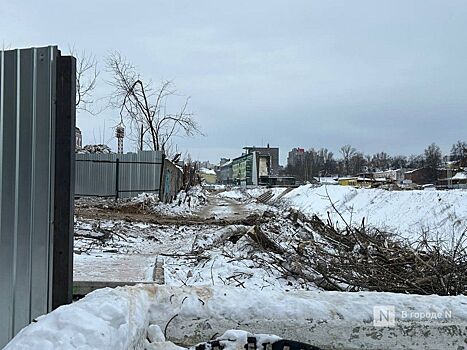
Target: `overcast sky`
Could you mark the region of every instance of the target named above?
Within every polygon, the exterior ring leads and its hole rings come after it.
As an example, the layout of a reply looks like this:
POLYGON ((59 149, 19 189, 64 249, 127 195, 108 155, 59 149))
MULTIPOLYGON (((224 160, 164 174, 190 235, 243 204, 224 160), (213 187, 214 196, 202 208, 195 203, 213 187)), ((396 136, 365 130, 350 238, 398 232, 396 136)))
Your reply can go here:
MULTIPOLYGON (((348 143, 367 154, 384 150, 393 155, 421 153, 428 144, 435 142, 447 153, 454 141, 467 139, 467 2, 463 0, 317 1, 238 1, 119 1, 56 1, 46 0, 36 1, 0 0, 0 39, 4 45, 15 48, 56 44, 65 52, 70 45, 93 52, 101 62, 101 69, 106 53, 116 50, 131 60, 145 78, 174 80, 180 93, 191 97, 191 106, 206 136, 179 140, 180 149, 189 151, 195 159, 218 161, 221 156, 232 157, 240 155, 243 146, 269 144, 280 147, 282 164, 292 147, 326 147, 337 153, 340 146, 348 143)), ((110 140, 118 111, 108 110, 97 117, 79 113, 77 123, 83 132, 84 144, 110 140)), ((109 87, 100 80, 98 94, 105 95, 109 87)))

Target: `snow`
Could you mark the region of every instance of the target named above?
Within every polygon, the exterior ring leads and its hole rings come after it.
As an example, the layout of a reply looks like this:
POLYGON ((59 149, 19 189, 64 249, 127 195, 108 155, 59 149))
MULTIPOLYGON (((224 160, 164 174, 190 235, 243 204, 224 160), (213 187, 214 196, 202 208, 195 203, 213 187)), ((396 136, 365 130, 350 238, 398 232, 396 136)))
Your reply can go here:
MULTIPOLYGON (((153 301, 150 305, 150 317, 152 321, 177 314, 181 317, 209 317, 214 318, 224 315, 239 322, 246 322, 259 319, 305 319, 310 318, 321 321, 340 319, 352 321, 373 322, 373 306, 380 305, 394 305, 396 309, 395 319, 409 321, 419 320, 416 314, 410 313, 404 316, 401 311, 408 310, 417 310, 432 313, 443 313, 447 310, 452 310, 450 321, 467 322, 467 296, 443 297, 431 295, 427 296, 389 293, 361 292, 330 292, 297 290, 286 293, 279 291, 236 288, 226 286, 218 287, 211 287, 201 286, 196 288, 190 287, 159 287, 153 301)), ((447 320, 437 320, 442 323, 447 320)))
POLYGON ((226 189, 227 185, 219 184, 205 184, 207 183, 203 184, 203 188, 208 190, 217 191, 222 191, 226 189))
POLYGON ((420 170, 419 168, 415 169, 414 169, 406 171, 405 174, 411 174, 420 170))
POLYGON ((367 225, 369 225, 397 233, 407 238, 416 238, 424 231, 429 231, 433 234, 439 234, 447 237, 453 233, 460 234, 467 228, 467 191, 459 190, 440 191, 436 190, 430 191, 390 191, 379 189, 358 189, 347 186, 322 186, 304 185, 293 190, 282 198, 283 206, 290 206, 303 212, 308 215, 316 214, 323 219, 327 219, 327 212, 331 214, 332 218, 343 224, 342 219, 332 207, 331 201, 348 224, 360 224, 364 218, 367 225))
POLYGON ((277 196, 283 192, 286 188, 282 187, 267 188, 261 187, 254 187, 252 188, 247 188, 246 191, 250 196, 254 197, 258 197, 262 194, 271 191, 274 196, 277 196))
POLYGON ((165 215, 170 215, 174 216, 179 215, 191 215, 197 212, 201 206, 205 204, 207 199, 205 192, 201 186, 194 186, 187 191, 181 190, 172 203, 163 203, 159 202, 159 194, 143 193, 134 198, 130 202, 130 204, 138 204, 148 209, 154 213, 165 215))
MULTIPOLYGON (((390 331, 392 342, 409 330, 412 335, 428 326, 430 330, 426 335, 429 346, 422 348, 456 348, 451 345, 462 345, 467 321, 467 296, 450 297, 426 296, 366 292, 352 293, 308 291, 281 292, 227 287, 169 287, 150 285, 140 286, 98 290, 72 305, 63 306, 39 319, 24 329, 6 346, 5 350, 57 349, 183 349, 167 341, 161 329, 165 329, 168 338, 193 345, 202 340, 206 341, 214 334, 225 334, 218 338, 230 349, 234 349, 251 334, 237 330, 247 326, 254 333, 270 327, 277 336, 259 335, 260 341, 271 341, 290 336, 297 340, 320 345, 333 342, 332 337, 344 327, 350 334, 342 334, 341 345, 351 340, 368 344, 379 344, 379 348, 387 347, 386 340, 372 337, 372 332, 378 334, 378 328, 372 327, 374 306, 389 305, 395 308, 396 328, 379 329, 380 332, 390 331), (227 326, 238 329, 225 332, 219 330, 227 326), (363 334, 368 327, 373 330, 368 334, 363 334), (357 329, 364 328, 361 334, 357 329), (440 316, 434 319, 435 314, 440 316)), ((422 344, 426 341, 408 336, 406 340, 422 344)))
POLYGON ((109 350, 141 348, 142 338, 148 324, 148 314, 149 302, 147 290, 136 288, 122 288, 114 290, 107 288, 91 293, 88 297, 69 305, 63 306, 51 313, 38 318, 36 322, 25 328, 7 345, 5 349, 31 350, 68 349, 96 349, 109 350))
POLYGON ((216 172, 214 170, 206 168, 201 168, 200 170, 199 168, 199 173, 209 175, 216 175, 216 172))
POLYGON ((82 148, 78 148, 77 151, 77 153, 84 153, 103 154, 108 154, 112 153, 112 152, 111 148, 107 145, 103 144, 99 144, 95 145, 87 145, 82 148))
POLYGON ((135 282, 152 281, 154 265, 157 257, 156 255, 138 255, 97 253, 95 254, 74 254, 74 281, 118 281, 135 282))
POLYGON ((151 326, 150 324, 147 330, 148 336, 148 340, 152 343, 156 343, 165 342, 165 340, 166 340, 164 335, 162 332, 161 328, 157 325, 152 324, 151 326))
POLYGON ((467 173, 465 172, 460 172, 456 174, 455 175, 452 179, 460 180, 467 179, 467 173))
POLYGON ((339 183, 336 180, 337 177, 320 177, 319 180, 320 184, 336 185, 339 183))
POLYGON ((277 341, 281 339, 280 337, 274 335, 264 334, 253 334, 249 332, 238 330, 228 330, 221 336, 217 338, 224 350, 231 350, 242 349, 247 342, 249 337, 256 337, 256 345, 258 349, 261 349, 263 344, 267 343, 271 343, 277 341))
POLYGON ((263 188, 254 188, 249 190, 251 191, 247 191, 247 188, 243 187, 234 187, 229 190, 225 191, 224 191, 218 194, 218 197, 225 198, 234 199, 240 201, 246 201, 254 199, 255 195, 258 196, 263 193, 267 190, 263 188), (253 192, 253 195, 249 193, 249 192, 253 192))
POLYGON ((221 192, 218 196, 222 198, 226 198, 240 200, 246 200, 251 198, 250 196, 243 191, 236 189, 237 190, 232 190, 221 192))
MULTIPOLYGON (((180 216, 179 223, 127 222, 119 220, 76 219, 75 230, 89 237, 75 237, 75 280, 151 281, 155 258, 164 260, 165 286, 148 285, 98 290, 71 305, 64 306, 42 317, 21 331, 5 349, 179 349, 187 349, 169 342, 189 346, 222 334, 218 338, 229 350, 238 348, 252 331, 262 341, 287 338, 335 348, 402 348, 425 348, 429 349, 454 348, 465 345, 467 318, 467 296, 446 297, 369 292, 323 292, 313 285, 299 280, 284 278, 283 274, 252 259, 252 254, 259 258, 260 252, 252 249, 251 241, 244 236, 234 243, 227 238, 234 232, 244 232, 250 227, 241 225, 183 224, 183 215, 192 215, 206 209, 206 216, 212 215, 224 218, 245 217, 247 213, 270 210, 280 214, 280 209, 291 207, 326 218, 328 210, 334 220, 342 221, 330 204, 330 199, 346 221, 359 224, 364 216, 370 225, 390 228, 410 238, 429 228, 445 234, 465 229, 467 214, 467 191, 388 191, 376 189, 358 189, 342 186, 319 186, 305 185, 293 190, 277 201, 285 188, 237 188, 207 197, 202 188, 197 187, 179 196, 180 205, 162 204, 150 195, 139 196, 130 203, 148 206, 151 213, 167 213, 167 217, 180 216), (374 306, 395 306, 397 328, 374 328, 372 324, 374 306), (256 198, 270 190, 274 196, 271 200, 278 208, 256 202, 256 198), (102 229, 115 234, 104 243, 90 237, 102 237, 102 229), (444 315, 437 320, 425 315, 444 315), (190 206, 185 202, 190 197, 190 206)), ((278 219, 269 224, 291 237, 296 233, 293 226, 286 226, 278 219)))
POLYGON ((256 198, 260 196, 265 193, 270 191, 275 196, 270 200, 272 200, 283 192, 284 192, 286 188, 282 187, 266 188, 268 187, 235 187, 230 190, 219 193, 218 196, 222 198, 226 198, 233 199, 244 202, 247 201, 256 201, 256 198))

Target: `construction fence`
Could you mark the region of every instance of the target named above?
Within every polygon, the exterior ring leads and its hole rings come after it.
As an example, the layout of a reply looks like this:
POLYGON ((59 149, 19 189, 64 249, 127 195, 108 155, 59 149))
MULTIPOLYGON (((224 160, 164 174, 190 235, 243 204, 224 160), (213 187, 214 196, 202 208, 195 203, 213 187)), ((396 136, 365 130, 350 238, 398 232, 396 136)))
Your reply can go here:
POLYGON ((142 193, 153 193, 158 194, 161 201, 168 202, 172 201, 183 186, 183 169, 166 159, 163 153, 159 151, 140 151, 136 153, 116 154, 98 154, 94 153, 82 154, 76 154, 76 168, 75 197, 81 197, 92 196, 97 197, 130 198, 142 193))
POLYGON ((73 196, 75 111, 75 61, 73 57, 62 56, 56 46, 0 51, 0 290, 0 349, 19 331, 38 317, 63 304, 71 302, 72 294, 73 196))

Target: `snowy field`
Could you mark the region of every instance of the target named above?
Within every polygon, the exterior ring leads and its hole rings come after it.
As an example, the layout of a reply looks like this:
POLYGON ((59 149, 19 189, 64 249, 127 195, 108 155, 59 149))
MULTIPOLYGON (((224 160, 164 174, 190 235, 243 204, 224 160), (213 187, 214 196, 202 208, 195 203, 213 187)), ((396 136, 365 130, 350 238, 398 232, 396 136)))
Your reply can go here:
POLYGON ((348 224, 360 224, 364 217, 367 225, 384 229, 408 238, 415 238, 428 231, 433 235, 438 234, 447 238, 453 234, 459 235, 467 229, 467 190, 431 191, 416 190, 412 191, 391 191, 376 189, 357 189, 347 186, 324 186, 316 187, 309 184, 298 188, 285 195, 282 200, 284 206, 289 206, 300 210, 309 215, 316 214, 326 220, 328 211, 334 220, 343 221, 336 212, 339 212, 348 224))
POLYGON ((364 218, 365 225, 379 228, 412 239, 419 237, 424 232, 449 238, 452 234, 459 235, 467 229, 467 190, 456 190, 442 191, 436 190, 390 191, 379 189, 359 189, 348 186, 328 185, 321 186, 309 185, 303 185, 286 193, 282 198, 275 200, 286 190, 282 188, 267 189, 263 188, 254 188, 246 189, 236 188, 220 193, 219 196, 251 203, 255 198, 268 191, 272 191, 274 197, 268 202, 281 208, 294 208, 310 216, 315 214, 326 221, 329 212, 332 219, 342 226, 348 225, 360 225, 364 218))

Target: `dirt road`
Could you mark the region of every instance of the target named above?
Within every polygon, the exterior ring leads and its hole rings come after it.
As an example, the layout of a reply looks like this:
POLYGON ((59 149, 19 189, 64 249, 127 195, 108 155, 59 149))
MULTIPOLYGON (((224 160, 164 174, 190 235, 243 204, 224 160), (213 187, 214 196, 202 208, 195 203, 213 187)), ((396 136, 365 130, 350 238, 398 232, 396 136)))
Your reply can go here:
POLYGON ((221 219, 230 221, 245 218, 252 213, 248 208, 245 203, 241 203, 235 200, 235 199, 219 197, 220 196, 208 196, 208 204, 204 207, 198 212, 198 217, 205 219, 221 219))
POLYGON ((258 210, 252 211, 247 204, 240 202, 230 198, 225 198, 209 194, 206 205, 202 206, 199 210, 194 210, 192 214, 188 215, 166 215, 154 212, 140 204, 134 204, 130 203, 118 204, 112 201, 108 201, 102 202, 96 205, 95 203, 89 204, 86 200, 76 201, 75 214, 76 218, 102 220, 122 220, 128 222, 142 222, 158 224, 177 225, 191 225, 210 224, 214 225, 251 224, 251 218, 247 218, 252 214, 258 214, 258 210))

